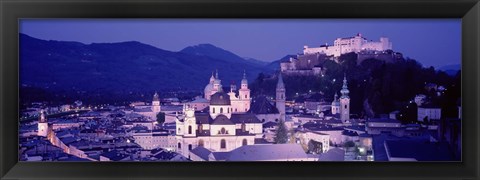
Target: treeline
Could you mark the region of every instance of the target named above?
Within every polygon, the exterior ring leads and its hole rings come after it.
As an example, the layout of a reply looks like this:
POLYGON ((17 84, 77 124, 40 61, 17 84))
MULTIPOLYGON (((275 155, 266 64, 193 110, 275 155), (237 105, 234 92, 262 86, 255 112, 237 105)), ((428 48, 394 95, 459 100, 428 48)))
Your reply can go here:
MULTIPOLYGON (((324 76, 283 76, 286 88, 286 92, 287 98, 293 99, 298 94, 302 94, 310 92, 319 92, 323 93, 326 101, 332 101, 335 93, 339 93, 342 86, 344 74, 346 74, 351 101, 351 113, 371 117, 397 110, 401 110, 418 94, 424 94, 430 97, 432 102, 445 108, 445 115, 452 116, 456 113, 456 105, 461 93, 460 87, 461 77, 460 71, 454 76, 450 76, 444 72, 435 70, 433 67, 425 68, 414 59, 404 59, 389 63, 381 60, 373 59, 366 59, 357 65, 357 57, 355 53, 348 53, 339 57, 338 63, 331 61, 325 61, 319 64, 325 71, 324 76), (443 86, 447 89, 441 96, 437 96, 433 90, 424 87, 431 83, 443 86)), ((255 81, 251 83, 252 94, 256 95, 260 94, 274 96, 277 80, 277 75, 273 75, 259 74, 255 81)))

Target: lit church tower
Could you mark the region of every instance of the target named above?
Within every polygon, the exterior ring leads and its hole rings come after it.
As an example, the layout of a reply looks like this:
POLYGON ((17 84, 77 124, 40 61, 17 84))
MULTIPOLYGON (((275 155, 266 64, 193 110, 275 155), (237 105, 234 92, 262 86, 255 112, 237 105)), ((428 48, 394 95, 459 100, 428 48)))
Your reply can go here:
POLYGON ((339 113, 340 103, 338 99, 338 95, 337 92, 334 96, 334 101, 332 101, 331 108, 331 113, 334 115, 338 113, 339 113))
POLYGON ((280 114, 280 118, 281 120, 285 120, 285 89, 283 79, 280 71, 279 76, 276 89, 276 107, 278 110, 280 114))
POLYGON ((40 114, 38 124, 38 130, 37 134, 38 136, 47 137, 48 133, 48 125, 45 113, 43 109, 40 112, 40 114))
POLYGON ((160 113, 160 101, 159 96, 157 92, 156 91, 153 97, 152 104, 152 110, 156 115, 159 111, 160 113))
POLYGON ((349 92, 347 84, 346 75, 344 76, 343 85, 341 91, 340 91, 342 95, 341 94, 340 101, 340 117, 343 123, 349 122, 350 116, 350 100, 349 95, 348 97, 349 92))
POLYGON ((250 97, 250 89, 248 87, 248 80, 246 78, 246 74, 244 71, 243 78, 241 81, 241 87, 239 91, 239 99, 248 99, 249 101, 250 97))
POLYGON ((219 79, 218 70, 217 70, 215 75, 215 79, 213 85, 213 90, 211 95, 212 95, 217 92, 223 91, 222 89, 221 80, 219 79))
POLYGON ((192 137, 196 136, 197 127, 196 123, 195 110, 194 108, 189 106, 190 105, 184 105, 184 111, 183 109, 185 115, 184 128, 184 133, 183 131, 184 136, 192 136, 192 137))

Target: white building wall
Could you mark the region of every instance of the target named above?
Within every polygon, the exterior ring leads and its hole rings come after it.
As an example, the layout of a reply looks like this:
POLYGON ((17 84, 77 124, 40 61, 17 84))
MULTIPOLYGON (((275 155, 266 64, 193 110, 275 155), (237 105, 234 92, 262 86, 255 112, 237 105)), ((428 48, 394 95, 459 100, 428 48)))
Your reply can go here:
POLYGON ((441 119, 441 109, 439 108, 425 108, 419 107, 418 109, 417 120, 423 122, 423 120, 427 115, 429 120, 432 119, 441 119))

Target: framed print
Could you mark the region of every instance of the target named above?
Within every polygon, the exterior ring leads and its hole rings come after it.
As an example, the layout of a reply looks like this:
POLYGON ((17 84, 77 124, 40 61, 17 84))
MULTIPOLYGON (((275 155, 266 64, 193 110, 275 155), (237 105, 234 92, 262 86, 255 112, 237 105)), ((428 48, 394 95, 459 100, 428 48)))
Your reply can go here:
POLYGON ((324 1, 289 2, 275 1, 215 1, 191 2, 149 1, 141 2, 119 1, 6 1, 1 3, 2 13, 1 110, 1 174, 4 179, 69 178, 124 178, 131 179, 154 178, 318 178, 347 179, 355 177, 401 179, 429 178, 436 179, 478 179, 478 82, 479 8, 478 1, 429 1, 416 3, 405 1, 328 2, 324 1))

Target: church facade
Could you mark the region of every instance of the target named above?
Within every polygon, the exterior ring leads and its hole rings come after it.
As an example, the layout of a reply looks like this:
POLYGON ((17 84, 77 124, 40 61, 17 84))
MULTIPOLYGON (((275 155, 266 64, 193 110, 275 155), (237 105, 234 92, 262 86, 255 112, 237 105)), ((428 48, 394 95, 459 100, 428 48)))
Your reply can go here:
POLYGON ((255 138, 262 138, 262 132, 263 130, 261 121, 253 114, 248 112, 250 108, 251 99, 245 74, 241 83, 241 87, 238 91, 238 96, 236 95, 234 86, 231 87, 229 93, 225 93, 222 88, 221 82, 217 72, 215 77, 212 75, 210 82, 205 89, 205 99, 209 100, 210 104, 208 108, 208 112, 199 112, 187 104, 184 105, 183 114, 176 117, 176 136, 177 142, 176 151, 187 157, 190 155, 190 150, 200 146, 215 152, 227 152, 242 146, 255 144, 255 138))

